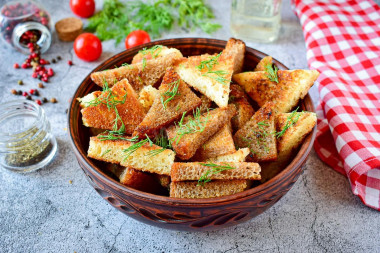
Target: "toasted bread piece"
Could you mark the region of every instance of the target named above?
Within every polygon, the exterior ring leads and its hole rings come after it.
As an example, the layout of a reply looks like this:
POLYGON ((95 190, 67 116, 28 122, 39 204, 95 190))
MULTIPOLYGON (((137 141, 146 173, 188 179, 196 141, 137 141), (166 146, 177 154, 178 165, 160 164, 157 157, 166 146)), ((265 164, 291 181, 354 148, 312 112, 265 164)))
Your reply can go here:
POLYGON ((90 105, 89 104, 93 103, 91 102, 93 101, 102 94, 102 91, 95 91, 91 93, 90 93, 85 96, 81 98, 77 98, 77 101, 79 101, 81 109, 82 108, 84 108, 90 105))
POLYGON ((146 50, 140 50, 133 58, 131 64, 142 62, 145 57, 145 60, 149 60, 165 56, 174 53, 176 58, 182 58, 183 56, 181 52, 178 49, 174 48, 169 48, 165 46, 160 45, 156 45, 146 50))
POLYGON ((230 38, 227 43, 225 48, 221 56, 221 61, 225 58, 231 58, 233 62, 234 67, 233 68, 233 74, 234 74, 242 72, 244 61, 245 49, 246 47, 244 42, 240 40, 232 38, 230 38))
POLYGON ((255 111, 249 102, 246 94, 241 86, 235 84, 231 84, 231 90, 229 99, 229 103, 234 105, 236 107, 237 113, 231 120, 233 133, 234 132, 235 132, 243 127, 248 120, 252 117, 255 111))
POLYGON ((294 113, 282 113, 276 116, 276 123, 277 133, 287 129, 281 137, 277 139, 278 153, 278 158, 275 162, 270 162, 262 163, 262 177, 261 182, 265 182, 267 181, 276 175, 289 164, 290 160, 293 156, 298 147, 302 144, 303 139, 311 132, 317 121, 316 114, 311 112, 298 112, 294 113))
POLYGON ((195 117, 192 115, 187 116, 183 121, 181 120, 179 124, 170 126, 170 127, 166 129, 169 140, 172 140, 172 145, 178 157, 183 160, 189 160, 201 146, 204 143, 224 126, 235 114, 237 110, 232 106, 225 108, 218 108, 207 112, 195 117))
POLYGON ((201 99, 196 96, 187 85, 170 66, 167 70, 159 89, 160 95, 156 97, 151 108, 142 121, 136 129, 134 135, 144 136, 146 134, 151 136, 162 128, 181 118, 183 114, 191 111, 201 105, 201 99), (169 98, 169 102, 166 102, 169 98))
POLYGON ((171 177, 170 176, 164 175, 154 174, 156 179, 162 187, 169 189, 171 180, 171 177))
POLYGON ((172 167, 171 174, 171 178, 172 182, 183 181, 190 181, 199 180, 203 177, 208 177, 205 179, 216 180, 229 180, 240 179, 259 180, 261 179, 260 174, 261 169, 259 163, 233 162, 216 163, 218 164, 211 163, 193 162, 191 163, 174 163, 172 167), (211 173, 215 168, 219 168, 215 166, 224 166, 220 168, 227 166, 231 168, 217 173, 211 173), (216 167, 206 166, 211 165, 216 167))
POLYGON ((176 62, 175 69, 182 79, 188 84, 209 98, 222 108, 227 107, 230 88, 229 90, 232 73, 234 66, 232 57, 226 57, 222 59, 216 55, 211 55, 206 54, 198 56, 192 56, 176 62), (214 65, 210 69, 200 62, 210 61, 210 60, 214 59, 214 65))
POLYGON ((119 81, 125 78, 128 80, 136 92, 138 92, 145 86, 149 85, 153 86, 161 80, 164 74, 167 67, 173 66, 174 62, 178 59, 178 55, 175 51, 164 56, 149 60, 145 62, 140 62, 133 64, 113 69, 96 72, 91 73, 91 79, 99 86, 103 87, 103 86, 106 81, 111 88, 115 82, 119 81))
POLYGON ((146 86, 144 86, 144 87, 139 93, 139 97, 138 99, 141 104, 143 107, 145 112, 147 113, 151 107, 156 97, 159 97, 160 95, 159 91, 155 88, 150 85, 146 86))
POLYGON ((157 182, 153 174, 148 173, 144 172, 128 167, 124 168, 123 172, 119 175, 120 183, 121 183, 132 188, 143 191, 151 193, 155 193, 160 190, 161 185, 157 182))
POLYGON ((131 167, 138 170, 154 173, 165 175, 170 175, 171 167, 174 161, 175 153, 171 150, 167 149, 160 153, 152 156, 147 152, 162 148, 153 144, 151 147, 147 142, 130 155, 127 157, 125 150, 136 143, 125 140, 106 140, 102 141, 97 137, 91 137, 88 152, 88 156, 95 159, 108 162, 119 164, 126 167, 131 167))
POLYGON ((197 150, 195 155, 192 158, 193 161, 203 161, 209 158, 233 153, 236 151, 232 134, 231 133, 231 125, 229 122, 224 126, 208 140, 197 150))
POLYGON ((251 184, 251 180, 218 180, 212 181, 207 183, 202 186, 196 186, 199 184, 196 182, 171 182, 170 187, 170 197, 181 198, 209 198, 225 196, 230 195, 241 192, 248 189, 251 184))
MULTIPOLYGON (((138 101, 137 95, 130 85, 127 79, 123 79, 111 88, 111 93, 115 96, 113 100, 118 101, 124 101, 124 97, 126 102, 115 105, 118 113, 125 126, 125 132, 128 134, 132 134, 134 130, 143 119, 145 115, 144 109, 138 101)), ((102 102, 94 106, 90 105, 81 110, 83 124, 88 127, 93 127, 102 129, 113 130, 116 117, 116 113, 114 109, 110 109, 107 107, 107 103, 113 102, 106 99, 109 94, 109 91, 105 91, 97 98, 102 102)), ((120 128, 122 124, 119 119, 118 124, 118 128, 120 128)))
POLYGON ((233 80, 243 87, 250 97, 257 102, 261 108, 267 101, 273 101, 275 105, 275 113, 288 112, 297 104, 299 100, 304 98, 311 87, 319 76, 319 72, 315 70, 278 70, 278 77, 279 83, 274 82, 269 79, 268 75, 265 71, 247 72, 234 75, 233 80))
POLYGON ((245 147, 249 147, 251 153, 251 157, 253 161, 257 162, 268 161, 272 161, 277 159, 277 153, 275 133, 275 116, 272 109, 273 103, 269 102, 258 110, 254 115, 244 126, 244 127, 237 131, 234 136, 235 143, 239 148, 245 147))
POLYGON ((201 113, 207 112, 210 108, 212 104, 212 101, 206 96, 202 94, 200 98, 201 100, 201 104, 199 108, 201 113))
POLYGON ((255 71, 266 71, 265 66, 270 65, 274 64, 273 63, 273 58, 271 56, 267 56, 263 58, 262 58, 257 65, 254 70, 255 71))
POLYGON ((250 152, 249 148, 242 148, 238 150, 231 154, 222 155, 220 156, 207 159, 206 162, 216 163, 225 162, 244 162, 249 154, 250 152))

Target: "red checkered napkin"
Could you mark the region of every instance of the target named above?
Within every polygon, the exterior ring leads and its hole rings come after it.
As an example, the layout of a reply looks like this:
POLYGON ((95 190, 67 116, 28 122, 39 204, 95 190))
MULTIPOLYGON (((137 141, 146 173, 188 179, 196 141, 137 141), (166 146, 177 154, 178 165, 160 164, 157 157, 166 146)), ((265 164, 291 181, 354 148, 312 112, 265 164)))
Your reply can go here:
POLYGON ((320 158, 334 169, 348 177, 354 194, 359 196, 365 204, 380 211, 380 7, 371 0, 358 0, 354 1, 340 0, 294 0, 295 9, 303 27, 307 50, 307 56, 309 68, 318 70, 321 74, 317 82, 320 95, 321 103, 318 108, 318 131, 314 147, 320 158))

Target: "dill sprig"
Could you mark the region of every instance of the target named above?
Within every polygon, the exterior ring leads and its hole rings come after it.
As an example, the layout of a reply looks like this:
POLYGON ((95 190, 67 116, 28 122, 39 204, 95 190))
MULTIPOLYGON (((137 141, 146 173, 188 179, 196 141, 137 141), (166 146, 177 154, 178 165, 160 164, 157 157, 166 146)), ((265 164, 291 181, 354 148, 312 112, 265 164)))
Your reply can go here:
POLYGON ((206 76, 213 79, 218 82, 224 85, 228 84, 229 80, 225 78, 225 75, 229 74, 225 71, 223 70, 219 70, 217 71, 209 71, 203 74, 202 75, 202 76, 206 76))
POLYGON ((154 144, 161 147, 161 149, 157 149, 149 151, 147 155, 150 156, 154 156, 159 154, 167 149, 173 148, 172 147, 167 137, 164 130, 161 129, 159 134, 153 139, 154 144))
POLYGON ((144 71, 146 66, 146 58, 143 58, 142 61, 142 71, 144 71))
POLYGON ((201 61, 201 62, 197 67, 197 69, 201 71, 202 70, 206 67, 209 72, 216 64, 218 64, 219 57, 221 56, 222 52, 218 53, 220 54, 214 56, 207 60, 201 61))
POLYGON ((213 175, 220 173, 227 170, 235 169, 237 168, 227 165, 229 164, 220 165, 212 163, 206 163, 201 165, 205 166, 210 167, 212 168, 206 171, 206 172, 202 174, 198 181, 197 187, 198 186, 202 186, 206 183, 211 181, 210 177, 213 175))
MULTIPOLYGON (((151 145, 152 147, 153 143, 150 138, 146 135, 146 139, 140 141, 135 143, 122 151, 125 153, 124 161, 125 160, 131 155, 144 145, 144 144, 149 143, 150 147, 151 145)), ((137 135, 136 141, 138 140, 138 136, 137 135)))
POLYGON ((207 115, 203 120, 201 113, 200 108, 196 108, 196 112, 193 112, 193 117, 189 117, 186 123, 184 123, 184 117, 185 119, 186 112, 184 112, 182 116, 180 121, 179 121, 177 126, 178 128, 176 135, 172 141, 175 141, 177 145, 178 144, 182 137, 187 134, 190 134, 198 132, 203 132, 205 128, 209 118, 209 115, 207 111, 207 115))
MULTIPOLYGON (((152 59, 155 59, 159 54, 162 50, 163 46, 161 45, 156 45, 152 47, 148 49, 149 48, 144 48, 138 52, 141 53, 143 55, 145 55, 150 54, 152 57, 152 59)), ((143 59, 145 59, 144 57, 143 59)))
POLYGON ((108 149, 104 151, 101 155, 102 157, 111 151, 111 149, 108 149))
POLYGON ((269 79, 270 80, 274 82, 279 83, 278 76, 278 69, 276 65, 268 64, 266 65, 265 66, 265 71, 267 72, 267 76, 269 79))
POLYGON ((101 95, 97 97, 93 100, 88 102, 86 106, 93 106, 91 107, 97 106, 101 104, 106 105, 109 111, 114 109, 115 114, 115 118, 113 128, 113 132, 125 133, 125 126, 119 114, 117 107, 117 105, 126 103, 125 102, 127 97, 127 93, 125 93, 121 100, 118 100, 117 97, 112 91, 108 84, 109 83, 105 81, 103 85, 103 90, 101 95), (118 128, 119 124, 120 121, 120 128, 118 128))
POLYGON ((293 111, 292 111, 290 115, 287 118, 285 125, 281 131, 277 132, 276 133, 276 137, 279 138, 283 136, 288 129, 296 123, 297 123, 298 119, 299 119, 300 115, 297 111, 299 107, 298 107, 293 111))
POLYGON ((161 95, 161 102, 163 105, 164 109, 166 109, 166 105, 172 100, 175 98, 173 97, 180 95, 178 91, 179 86, 180 82, 180 79, 177 80, 172 82, 168 84, 169 88, 167 91, 162 94, 161 95), (164 100, 164 96, 168 97, 164 100))
POLYGON ((107 130, 106 132, 107 134, 98 135, 97 137, 100 141, 113 140, 124 140, 132 142, 134 142, 138 140, 138 136, 133 136, 135 137, 129 138, 125 137, 124 133, 122 133, 118 131, 111 131, 107 130))

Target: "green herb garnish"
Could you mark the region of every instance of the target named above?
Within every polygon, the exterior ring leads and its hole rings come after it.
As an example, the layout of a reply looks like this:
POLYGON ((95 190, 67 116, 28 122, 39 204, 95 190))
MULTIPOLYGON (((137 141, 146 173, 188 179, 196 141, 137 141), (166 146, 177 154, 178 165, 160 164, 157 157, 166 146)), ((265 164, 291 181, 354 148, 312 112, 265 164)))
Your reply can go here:
POLYGON ((290 115, 287 118, 285 125, 281 131, 280 132, 276 132, 276 137, 279 138, 283 136, 288 129, 296 123, 297 123, 298 119, 299 119, 300 115, 297 111, 299 107, 298 107, 293 111, 292 111, 290 115))
POLYGON ((162 94, 161 95, 161 102, 164 108, 165 110, 166 108, 167 103, 168 103, 176 97, 174 96, 176 96, 180 95, 178 91, 179 86, 180 82, 180 79, 176 80, 178 81, 174 81, 168 84, 169 88, 167 91, 162 94), (165 100, 164 97, 167 97, 165 100))
POLYGON ((213 79, 218 82, 224 85, 228 84, 229 80, 224 77, 224 76, 228 74, 227 72, 222 70, 217 70, 219 71, 209 71, 203 74, 202 75, 202 76, 206 76, 213 79))
POLYGON ((111 149, 108 149, 104 151, 101 155, 103 158, 103 156, 111 151, 111 149))
POLYGON ((219 57, 221 56, 222 52, 218 53, 220 54, 214 56, 207 60, 201 61, 201 62, 197 67, 199 71, 200 69, 200 71, 206 68, 209 72, 213 67, 214 66, 218 63, 219 57))
POLYGON ((265 70, 267 74, 268 79, 274 82, 279 83, 278 76, 278 69, 276 65, 268 64, 266 65, 265 66, 265 70))
POLYGON ((180 121, 179 121, 177 126, 178 128, 176 135, 172 141, 176 141, 176 144, 178 144, 180 140, 184 135, 199 132, 203 132, 205 128, 208 121, 208 113, 204 120, 202 120, 202 117, 201 112, 199 108, 196 108, 196 110, 193 114, 193 117, 188 117, 188 119, 186 123, 183 122, 186 114, 186 112, 184 112, 182 116, 180 121))
POLYGON ((220 165, 212 163, 205 163, 207 164, 202 164, 203 166, 207 166, 212 168, 208 170, 203 174, 202 174, 198 181, 197 187, 198 186, 202 186, 206 183, 211 181, 210 177, 213 175, 220 173, 227 170, 235 169, 237 169, 228 165, 229 164, 220 165))
POLYGON ((214 18, 211 8, 206 5, 203 0, 172 0, 146 1, 131 1, 124 3, 118 0, 105 0, 101 11, 97 13, 89 19, 89 23, 86 29, 97 34, 100 40, 104 40, 115 39, 116 43, 119 43, 131 32, 139 29, 148 32, 152 39, 160 36, 162 32, 170 30, 175 23, 182 27, 198 27, 206 33, 212 33, 221 27, 221 25, 209 22, 214 18))
POLYGON ((172 148, 171 144, 166 135, 164 130, 161 129, 159 134, 155 137, 153 141, 155 145, 162 147, 161 149, 157 149, 149 151, 147 155, 152 156, 154 156, 168 149, 172 148))
POLYGON ((113 140, 124 140, 132 142, 134 142, 138 140, 138 136, 134 136, 133 138, 126 138, 124 134, 125 133, 121 133, 118 131, 111 131, 107 130, 106 133, 108 134, 98 135, 97 137, 100 141, 113 140))

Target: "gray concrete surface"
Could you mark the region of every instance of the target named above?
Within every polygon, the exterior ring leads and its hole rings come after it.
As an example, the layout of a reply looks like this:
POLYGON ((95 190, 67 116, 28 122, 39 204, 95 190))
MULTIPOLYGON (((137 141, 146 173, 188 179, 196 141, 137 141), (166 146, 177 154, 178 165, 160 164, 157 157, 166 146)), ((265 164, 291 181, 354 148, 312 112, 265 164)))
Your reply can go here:
MULTIPOLYGON (((255 252, 380 252, 380 217, 378 212, 365 206, 352 194, 347 180, 321 162, 313 151, 308 159, 305 171, 288 194, 269 210, 251 221, 222 231, 205 233, 176 232, 157 228, 140 223, 119 212, 103 200, 87 182, 76 161, 68 140, 65 111, 74 90, 85 76, 96 66, 109 57, 123 50, 122 43, 115 48, 113 41, 103 42, 104 51, 101 59, 92 63, 86 63, 77 59, 72 49, 72 43, 63 43, 57 40, 55 34, 53 46, 44 56, 48 59, 61 55, 63 60, 54 66, 56 74, 41 92, 42 96, 58 98, 59 104, 47 104, 43 106, 49 116, 59 147, 59 153, 55 161, 46 168, 32 174, 22 175, 0 170, 0 252, 255 252), (76 65, 69 67, 66 63, 70 59, 76 65)), ((291 10, 289 1, 285 0, 283 8, 283 23, 279 40, 272 44, 247 43, 248 45, 273 56, 291 68, 307 68, 306 54, 302 32, 299 22, 291 10)), ((4 102, 15 98, 8 91, 13 88, 20 88, 27 90, 36 87, 37 82, 30 77, 31 71, 12 69, 13 62, 22 62, 24 56, 0 44, 0 101, 4 102), (18 87, 17 82, 21 78, 26 85, 18 87)), ((229 15, 230 1, 209 1, 212 5, 218 20, 224 27, 212 37, 220 39, 230 38, 229 23, 229 15)), ((73 15, 70 11, 68 1, 51 1, 41 1, 52 15, 54 21, 73 15)), ((202 36, 211 37, 196 31, 177 30, 163 35, 163 38, 202 36)), ((310 91, 316 104, 318 99, 315 87, 310 91)), ((102 5, 97 0, 97 8, 102 5)))

